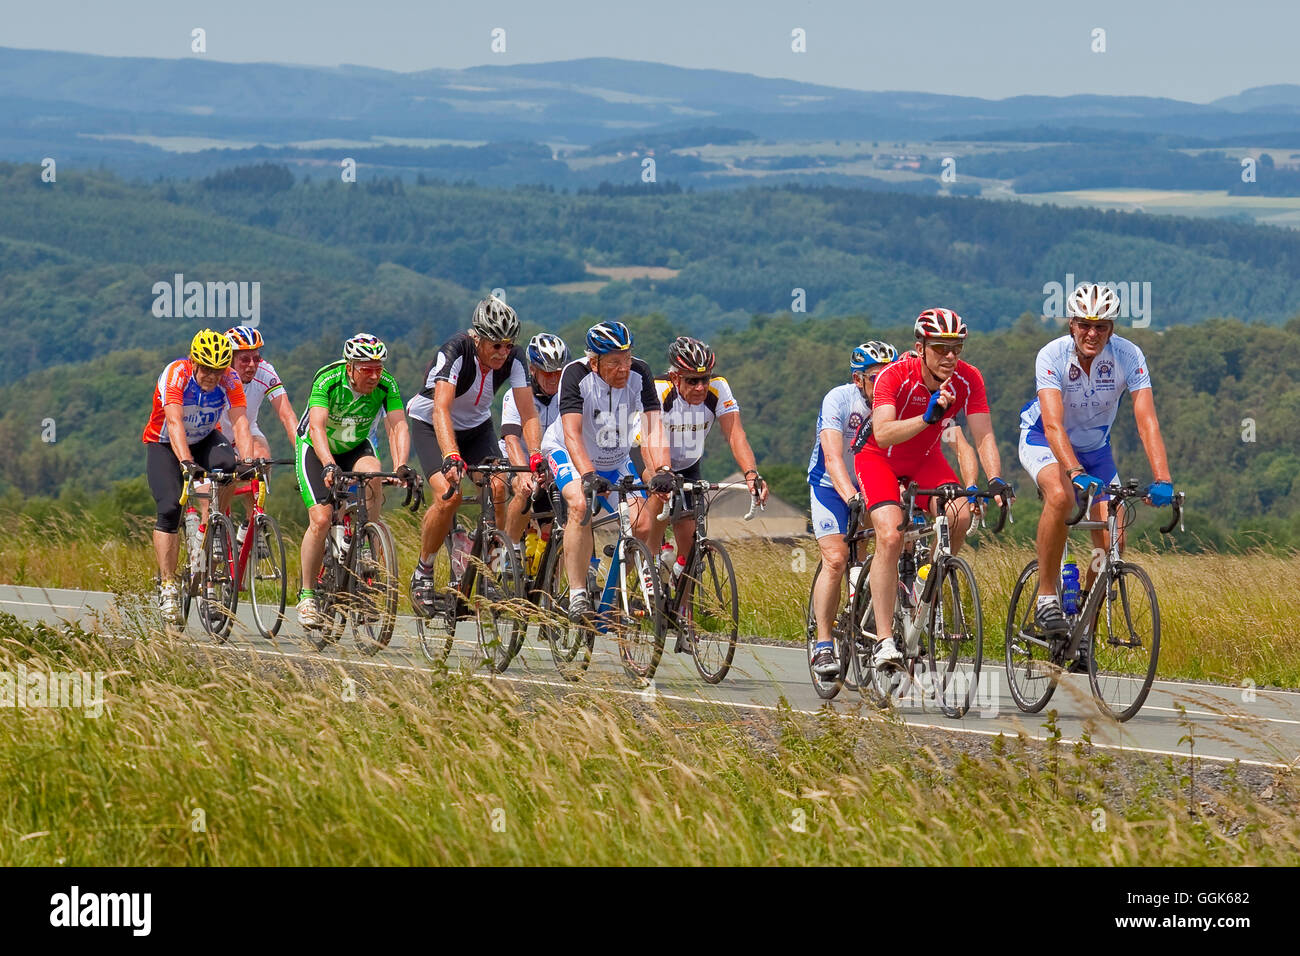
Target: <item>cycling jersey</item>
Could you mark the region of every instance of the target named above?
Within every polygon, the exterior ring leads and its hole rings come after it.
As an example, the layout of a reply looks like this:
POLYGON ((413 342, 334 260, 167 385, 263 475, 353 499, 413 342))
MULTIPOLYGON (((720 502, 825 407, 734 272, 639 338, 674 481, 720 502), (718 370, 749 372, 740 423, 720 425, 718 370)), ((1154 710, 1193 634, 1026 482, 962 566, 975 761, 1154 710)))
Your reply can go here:
MULTIPOLYGON (((1092 360, 1090 372, 1084 370, 1078 360, 1072 335, 1065 335, 1048 343, 1039 351, 1036 361, 1036 390, 1053 389, 1061 391, 1066 434, 1075 451, 1093 451, 1107 444, 1124 389, 1131 392, 1151 388, 1149 371, 1142 350, 1129 340, 1113 335, 1099 354, 1092 360)), ((1024 441, 1031 445, 1047 445, 1037 396, 1022 408, 1020 424, 1024 441)))
MULTIPOLYGON (((253 378, 248 384, 243 385, 246 401, 246 411, 250 430, 256 435, 261 434, 257 424, 257 416, 263 400, 285 393, 284 386, 272 365, 263 358, 259 362, 253 378)), ((223 433, 228 436, 233 436, 233 429, 226 410, 221 413, 218 424, 223 433)))
POLYGON ((219 417, 227 407, 246 407, 245 393, 237 373, 228 368, 222 374, 218 384, 211 392, 203 392, 194 376, 193 363, 189 358, 181 358, 170 363, 158 378, 154 392, 151 415, 142 435, 142 443, 170 441, 164 409, 164 405, 181 405, 187 443, 194 444, 216 429, 219 417))
POLYGON ((839 431, 842 437, 844 466, 857 488, 857 480, 853 465, 852 442, 859 429, 869 423, 871 414, 861 390, 856 384, 849 383, 832 388, 824 397, 816 424, 815 441, 808 467, 807 478, 809 484, 815 487, 834 488, 827 469, 820 438, 821 433, 826 430, 839 431))
POLYGON ((566 450, 563 428, 563 415, 570 413, 581 413, 585 449, 595 470, 619 469, 629 458, 636 427, 636 413, 643 410, 661 411, 661 407, 649 366, 642 360, 634 356, 626 385, 620 388, 613 388, 591 369, 585 359, 575 360, 563 369, 559 390, 559 414, 544 433, 541 451, 546 456, 557 450, 566 450))
POLYGON ((423 388, 408 402, 407 413, 411 418, 432 425, 436 382, 447 381, 455 386, 451 412, 452 427, 458 431, 468 430, 490 419, 494 395, 508 383, 511 388, 525 388, 528 384, 524 354, 518 346, 511 346, 504 366, 497 370, 486 369, 478 362, 475 341, 467 332, 460 332, 444 343, 426 372, 423 388))
MULTIPOLYGON (((523 439, 522 418, 514 397, 514 393, 512 389, 506 393, 503 402, 501 418, 501 432, 502 440, 498 443, 502 456, 507 457, 505 437, 513 435, 523 439)), ((539 422, 539 427, 543 432, 559 415, 559 390, 553 395, 547 395, 534 380, 530 389, 534 406, 539 422)))
POLYGON ((325 427, 331 456, 351 450, 366 441, 381 415, 403 409, 399 389, 394 377, 385 369, 376 386, 368 395, 360 395, 352 389, 347 380, 346 360, 339 360, 320 369, 314 377, 307 406, 297 428, 297 438, 310 444, 309 421, 311 408, 324 408, 328 412, 325 427))
POLYGON ((704 401, 697 405, 689 405, 669 380, 655 380, 655 385, 662 408, 662 420, 670 451, 670 463, 673 470, 679 472, 700 461, 703 455, 705 442, 714 422, 721 416, 739 412, 739 407, 725 378, 711 377, 704 401))
MULTIPOLYGON (((984 382, 980 372, 968 363, 958 360, 949 380, 956 396, 940 421, 926 426, 920 433, 905 441, 886 448, 880 447, 874 434, 868 438, 859 455, 871 454, 889 460, 895 474, 914 473, 939 444, 943 431, 955 422, 958 415, 987 414, 989 410, 984 382)), ((931 391, 924 382, 924 362, 914 352, 889 365, 876 378, 873 395, 873 410, 885 406, 894 407, 896 422, 913 418, 924 414, 931 397, 931 391)))

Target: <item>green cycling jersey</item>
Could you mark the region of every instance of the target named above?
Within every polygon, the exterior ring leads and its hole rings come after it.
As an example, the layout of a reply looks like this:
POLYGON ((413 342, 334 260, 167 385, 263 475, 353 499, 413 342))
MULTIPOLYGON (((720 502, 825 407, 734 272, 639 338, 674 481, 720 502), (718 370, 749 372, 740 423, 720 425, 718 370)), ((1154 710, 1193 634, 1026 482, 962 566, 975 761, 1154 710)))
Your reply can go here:
POLYGON ((312 408, 324 408, 327 412, 325 430, 331 455, 337 455, 352 450, 366 440, 379 417, 389 412, 403 410, 403 405, 396 379, 385 369, 374 390, 368 394, 362 395, 353 390, 347 379, 346 361, 340 360, 320 369, 315 375, 306 409, 298 425, 297 433, 299 441, 310 443, 309 419, 312 408))

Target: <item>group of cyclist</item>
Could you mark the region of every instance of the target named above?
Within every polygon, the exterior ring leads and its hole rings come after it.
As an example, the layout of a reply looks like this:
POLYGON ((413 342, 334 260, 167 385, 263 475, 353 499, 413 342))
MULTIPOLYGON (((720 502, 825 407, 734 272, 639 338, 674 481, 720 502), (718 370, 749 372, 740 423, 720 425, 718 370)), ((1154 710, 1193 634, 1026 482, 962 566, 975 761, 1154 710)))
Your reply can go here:
MULTIPOLYGON (((633 334, 621 321, 599 322, 586 332, 584 356, 575 359, 559 335, 541 332, 520 349, 518 316, 507 303, 492 295, 475 305, 469 329, 447 339, 429 364, 420 391, 404 405, 382 341, 364 332, 345 341, 342 358, 315 373, 304 413, 298 418, 255 328, 204 329, 194 337, 188 357, 171 362, 159 376, 145 432, 148 483, 158 506, 153 540, 160 573, 160 609, 164 620, 179 624, 178 537, 182 480, 270 454, 256 414, 268 399, 295 446, 295 471, 310 523, 302 541, 298 621, 307 629, 322 625, 313 590, 332 517, 331 490, 344 472, 380 470, 372 435, 383 418, 396 477, 407 485, 427 482, 433 495, 421 523, 420 555, 410 581, 414 612, 431 615, 436 601, 432 567, 461 503, 461 480, 488 459, 505 458, 527 472, 492 478, 491 496, 498 524, 519 549, 530 513, 550 512, 541 477, 546 475, 563 501, 569 612, 576 621, 588 618, 592 602, 584 587, 592 532, 585 518, 590 507, 614 511, 613 488, 625 475, 643 479, 655 501, 637 495, 630 508, 635 536, 656 551, 667 527, 659 516, 680 481, 698 480, 706 437, 716 421, 753 496, 764 503, 769 495, 741 422, 739 404, 725 378, 715 374, 716 355, 703 341, 681 336, 668 347, 669 368, 659 377, 633 351, 633 334), (506 387, 499 438, 491 416, 496 395, 506 387), (644 470, 639 474, 631 452, 639 444, 644 470), (413 447, 423 476, 408 464, 413 447)), ((812 664, 819 674, 837 670, 830 632, 847 557, 845 537, 853 520, 870 524, 877 542, 869 579, 876 619, 876 666, 902 659, 891 633, 901 541, 901 488, 913 481, 927 489, 959 482, 941 448, 951 445, 969 498, 959 498, 950 511, 953 551, 960 548, 971 525, 979 468, 998 504, 1015 496, 1001 466, 982 374, 961 358, 968 327, 955 311, 934 307, 917 316, 913 349, 901 355, 890 344, 871 340, 853 349, 850 382, 831 389, 822 401, 808 473, 812 522, 825 570, 812 597, 818 633, 812 664)), ((1104 519, 1104 487, 1119 480, 1108 437, 1124 390, 1133 394, 1134 413, 1153 476, 1146 498, 1157 506, 1172 502, 1173 487, 1142 350, 1113 332, 1119 299, 1107 286, 1084 283, 1068 299, 1069 332, 1040 349, 1035 365, 1036 395, 1021 411, 1019 457, 1045 502, 1036 541, 1040 572, 1035 625, 1058 634, 1068 627, 1057 594, 1057 579, 1075 494, 1094 496, 1093 519, 1104 519)), ((691 503, 678 495, 671 511, 675 541, 692 540, 691 503)), ((372 514, 382 509, 382 484, 373 478, 365 489, 372 514)), ((939 504, 920 498, 916 505, 934 514, 939 504)))
MULTIPOLYGON (((505 458, 528 470, 509 483, 500 474, 492 478, 491 495, 498 523, 519 550, 530 511, 551 511, 538 474, 548 474, 565 505, 570 579, 569 610, 575 620, 587 620, 592 603, 585 591, 586 552, 591 550, 591 529, 584 519, 590 504, 613 512, 612 487, 623 476, 643 477, 657 501, 651 508, 642 493, 632 504, 634 526, 641 541, 658 546, 665 528, 657 516, 675 488, 675 475, 699 479, 704 440, 716 420, 727 438, 752 494, 765 503, 768 493, 740 421, 739 406, 725 378, 711 374, 717 357, 703 341, 681 336, 669 348, 670 369, 658 380, 645 361, 633 355, 633 333, 621 322, 600 322, 586 332, 585 357, 575 360, 559 335, 540 332, 521 350, 519 317, 503 300, 491 296, 476 304, 469 328, 446 341, 428 365, 421 390, 404 406, 397 383, 385 367, 389 351, 378 338, 363 332, 345 341, 342 358, 315 373, 305 413, 297 420, 275 370, 261 357, 262 337, 256 329, 202 330, 193 339, 189 358, 171 362, 159 380, 147 431, 149 485, 157 503, 155 543, 160 573, 160 611, 167 622, 180 622, 179 586, 176 580, 181 485, 186 475, 235 470, 239 460, 270 456, 255 419, 262 398, 269 398, 294 441, 297 479, 310 522, 301 547, 302 586, 296 611, 300 625, 310 629, 323 624, 312 586, 320 573, 326 537, 333 517, 331 490, 344 472, 379 470, 380 464, 370 436, 383 417, 396 477, 406 484, 428 483, 433 498, 422 519, 420 554, 409 584, 414 612, 430 616, 437 605, 432 566, 461 505, 461 480, 490 458, 505 458), (506 386, 499 440, 491 417, 495 396, 506 386), (631 451, 640 445, 645 474, 638 476, 631 451), (413 446, 424 478, 408 464, 413 446)), ((690 540, 689 501, 674 509, 676 540, 690 540)), ((366 490, 368 511, 378 514, 383 503, 380 479, 371 479, 366 490)))
MULTIPOLYGON (((953 445, 963 486, 972 494, 949 510, 952 550, 959 550, 971 525, 978 464, 997 503, 1014 498, 1014 489, 1003 477, 982 374, 960 357, 968 331, 964 321, 950 309, 934 308, 917 316, 913 349, 900 357, 890 344, 872 340, 855 349, 850 360, 851 383, 833 388, 823 400, 808 474, 813 524, 826 574, 819 576, 812 601, 818 629, 811 665, 818 674, 829 675, 839 670, 830 633, 848 554, 845 540, 851 521, 864 514, 875 535, 875 555, 868 578, 875 613, 873 666, 887 666, 903 659, 892 633, 903 533, 900 489, 912 482, 923 488, 936 488, 959 481, 941 450, 943 442, 953 445), (963 434, 957 417, 962 415, 974 441, 973 449, 963 434)), ((1136 344, 1113 333, 1120 302, 1112 288, 1086 282, 1073 291, 1067 306, 1069 332, 1044 346, 1036 357, 1036 396, 1021 410, 1019 458, 1045 500, 1035 540, 1040 576, 1034 622, 1045 634, 1062 635, 1069 627, 1057 591, 1069 515, 1075 509, 1076 494, 1093 498, 1092 519, 1104 520, 1107 496, 1100 490, 1119 480, 1110 444, 1110 433, 1124 389, 1132 394, 1137 425, 1154 479, 1145 495, 1152 505, 1165 506, 1173 501, 1173 484, 1155 411, 1146 359, 1136 344)), ((920 496, 916 506, 935 514, 939 505, 920 496)), ((1104 547, 1104 532, 1093 531, 1094 545, 1104 547)), ((1096 576, 1090 566, 1084 590, 1096 576)))

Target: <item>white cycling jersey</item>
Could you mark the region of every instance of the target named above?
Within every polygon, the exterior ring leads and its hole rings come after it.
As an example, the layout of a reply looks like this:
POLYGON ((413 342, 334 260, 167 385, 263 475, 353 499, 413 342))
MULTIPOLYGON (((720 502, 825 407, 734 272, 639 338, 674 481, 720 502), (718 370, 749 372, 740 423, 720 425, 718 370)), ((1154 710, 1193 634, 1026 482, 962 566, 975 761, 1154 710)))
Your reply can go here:
POLYGON ((559 390, 559 414, 546 429, 543 437, 541 453, 548 456, 555 451, 566 451, 563 430, 563 415, 577 411, 582 417, 582 433, 587 454, 596 470, 618 469, 628 460, 636 428, 636 414, 643 410, 661 411, 653 375, 645 361, 634 357, 626 386, 614 389, 589 368, 585 358, 573 361, 563 369, 559 390))
POLYGON ((831 389, 824 397, 817 421, 814 444, 809 463, 807 476, 810 485, 830 488, 834 487, 826 467, 825 455, 819 438, 823 430, 839 430, 842 436, 844 465, 856 489, 858 482, 854 464, 854 455, 851 447, 860 427, 871 419, 871 410, 857 385, 851 382, 831 389))
MULTIPOLYGON (((254 377, 248 384, 243 386, 247 403, 246 414, 252 434, 264 437, 257 424, 258 411, 264 399, 271 398, 286 391, 272 364, 262 358, 258 364, 254 377)), ((227 407, 222 413, 218 424, 225 437, 233 438, 233 427, 230 421, 227 407)))
MULTIPOLYGON (((508 457, 505 437, 512 435, 518 436, 523 444, 522 418, 512 390, 506 392, 503 402, 501 418, 501 439, 498 443, 503 457, 508 457)), ((559 415, 559 390, 553 395, 546 395, 534 381, 530 389, 540 428, 544 432, 559 415)))
MULTIPOLYGON (((1073 337, 1068 334, 1050 342, 1039 351, 1036 362, 1036 390, 1053 389, 1061 391, 1066 433, 1075 451, 1093 451, 1107 444, 1124 389, 1132 392, 1151 388, 1149 369, 1141 349, 1127 339, 1113 335, 1099 354, 1092 360, 1090 372, 1084 371, 1077 357, 1073 337)), ((1047 445, 1037 395, 1022 408, 1020 420, 1022 435, 1028 444, 1047 445)))

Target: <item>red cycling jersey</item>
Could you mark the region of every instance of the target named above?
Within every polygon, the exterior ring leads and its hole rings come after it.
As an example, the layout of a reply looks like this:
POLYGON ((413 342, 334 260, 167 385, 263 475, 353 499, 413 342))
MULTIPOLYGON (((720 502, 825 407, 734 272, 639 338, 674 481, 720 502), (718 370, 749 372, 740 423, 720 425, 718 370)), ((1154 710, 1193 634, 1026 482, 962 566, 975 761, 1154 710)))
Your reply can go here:
MULTIPOLYGON (((943 430, 952 424, 958 413, 973 414, 990 413, 982 374, 973 366, 959 359, 949 380, 956 396, 940 422, 926 426, 918 435, 882 450, 873 432, 862 450, 887 458, 896 473, 906 473, 917 468, 940 442, 943 430)), ((905 358, 888 366, 875 380, 873 396, 873 411, 883 406, 894 407, 896 422, 924 414, 932 393, 923 380, 924 367, 921 358, 910 352, 905 358)))

